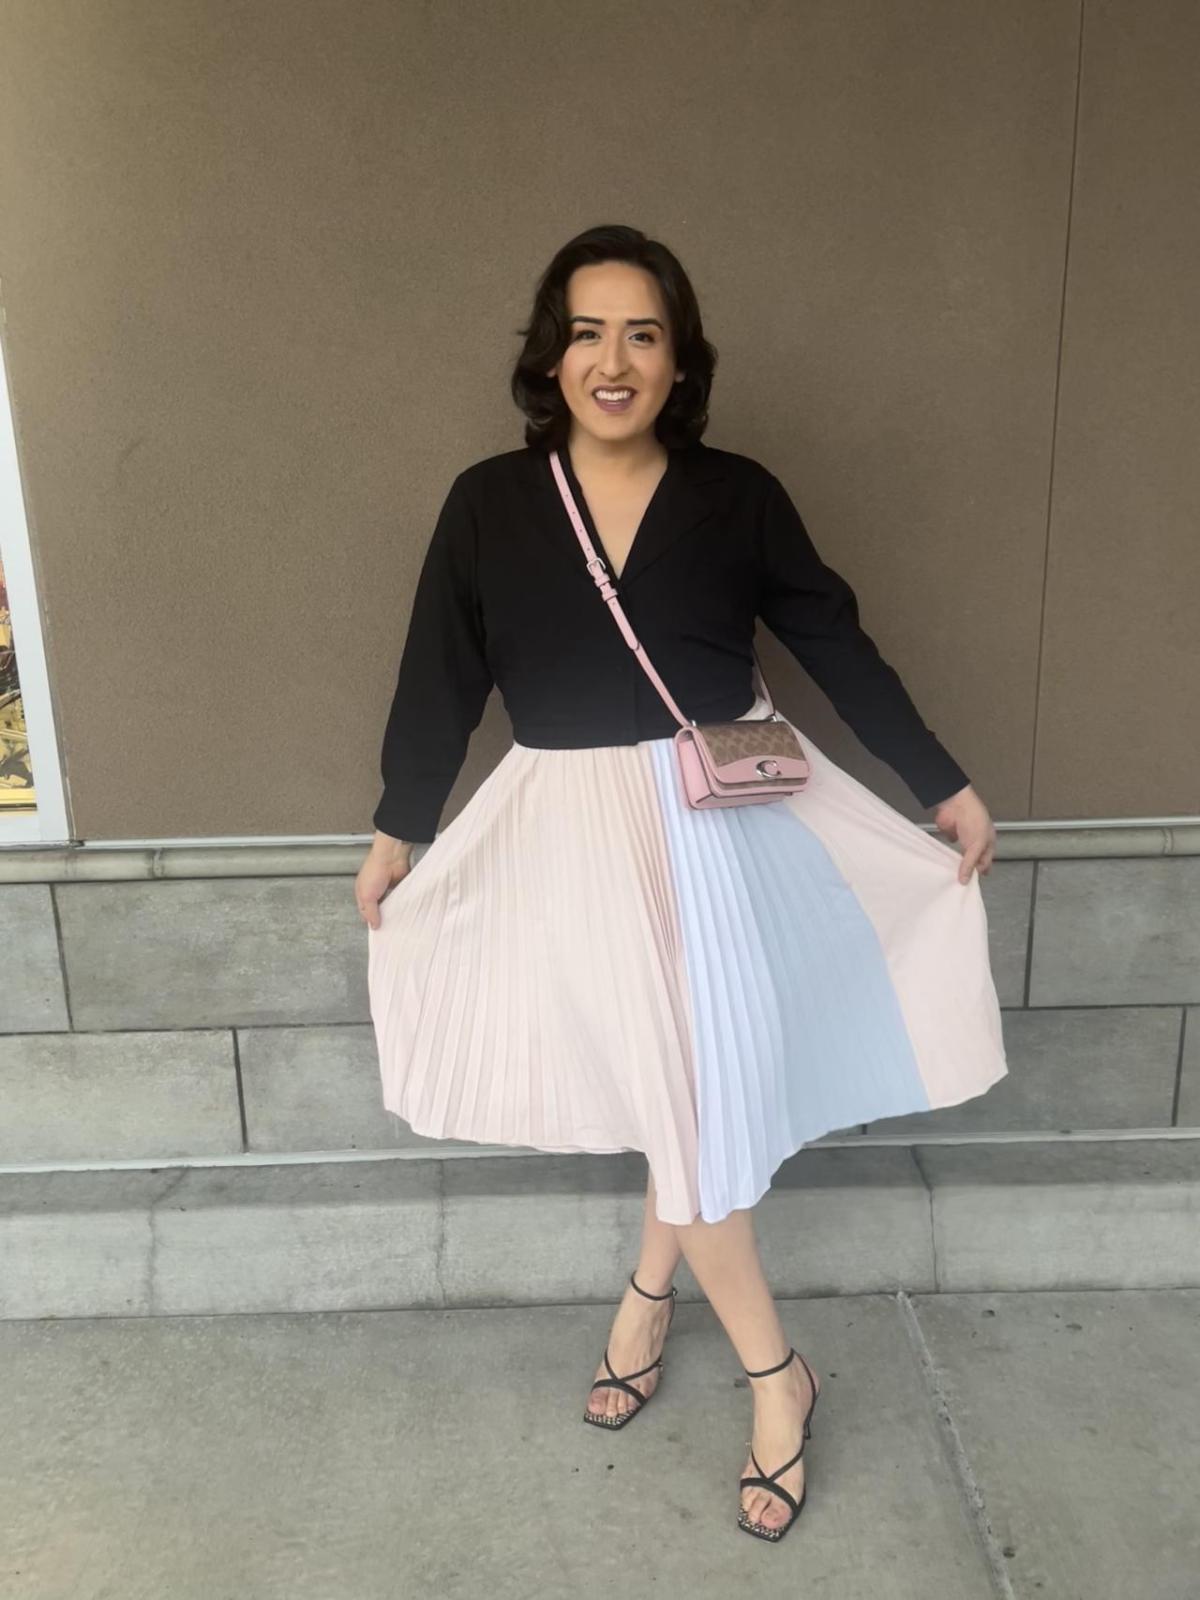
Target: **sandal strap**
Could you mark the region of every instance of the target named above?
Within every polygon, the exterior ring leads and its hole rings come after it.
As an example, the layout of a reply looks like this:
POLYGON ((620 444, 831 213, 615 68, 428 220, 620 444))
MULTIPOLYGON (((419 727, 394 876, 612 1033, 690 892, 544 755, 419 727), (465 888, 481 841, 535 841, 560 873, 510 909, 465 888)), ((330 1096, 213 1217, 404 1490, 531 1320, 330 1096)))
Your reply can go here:
POLYGON ((804 1368, 811 1390, 811 1397, 804 1423, 805 1436, 808 1437, 811 1418, 818 1398, 818 1391, 815 1377, 805 1358, 798 1351, 794 1352, 804 1368))
POLYGON ((619 1378, 597 1380, 592 1386, 593 1390, 598 1387, 614 1387, 624 1392, 637 1400, 639 1404, 644 1403, 649 1397, 636 1389, 631 1384, 619 1378))
POLYGON ((635 1274, 631 1271, 630 1282, 638 1293, 651 1300, 662 1301, 675 1297, 677 1291, 674 1286, 664 1294, 651 1294, 636 1283, 635 1274))
POLYGON ((802 1440, 800 1448, 790 1460, 770 1474, 765 1474, 753 1451, 751 1449, 751 1460, 760 1474, 769 1481, 777 1478, 800 1461, 804 1453, 806 1440, 802 1440))
POLYGON ((747 1476, 739 1479, 739 1488, 743 1489, 747 1487, 760 1487, 779 1496, 785 1501, 792 1513, 793 1518, 799 1514, 800 1507, 798 1501, 781 1486, 773 1482, 770 1478, 764 1477, 747 1476))
POLYGON ((638 1371, 624 1375, 623 1379, 615 1371, 608 1357, 607 1346, 604 1355, 604 1364, 613 1380, 629 1382, 631 1379, 645 1375, 657 1368, 662 1360, 662 1354, 646 1367, 638 1371))
POLYGON ((787 1356, 774 1366, 755 1372, 745 1369, 746 1375, 752 1378, 763 1377, 774 1374, 787 1366, 798 1353, 795 1349, 791 1348, 787 1356))
MULTIPOLYGON (((622 1376, 617 1374, 609 1358, 608 1348, 606 1345, 603 1360, 610 1378, 597 1380, 592 1385, 593 1390, 598 1387, 615 1387, 630 1395, 642 1404, 650 1397, 633 1387, 630 1380, 644 1376, 657 1369, 661 1369, 663 1357, 661 1350, 659 1357, 642 1369, 622 1376)), ((637 1290, 648 1298, 658 1300, 673 1299, 676 1293, 674 1286, 668 1293, 661 1295, 650 1295, 636 1284, 632 1273, 630 1281, 637 1290)), ((674 1304, 670 1310, 673 1316, 674 1304)))

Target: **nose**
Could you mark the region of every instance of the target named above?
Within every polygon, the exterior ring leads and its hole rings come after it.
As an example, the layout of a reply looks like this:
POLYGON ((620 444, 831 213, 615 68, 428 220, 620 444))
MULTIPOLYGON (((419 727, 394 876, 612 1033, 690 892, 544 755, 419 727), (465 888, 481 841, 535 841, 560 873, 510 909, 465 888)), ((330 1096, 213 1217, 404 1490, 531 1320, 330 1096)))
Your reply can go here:
POLYGON ((627 369, 623 337, 619 332, 611 332, 605 335, 605 341, 598 364, 599 375, 605 380, 613 380, 623 377, 627 369))

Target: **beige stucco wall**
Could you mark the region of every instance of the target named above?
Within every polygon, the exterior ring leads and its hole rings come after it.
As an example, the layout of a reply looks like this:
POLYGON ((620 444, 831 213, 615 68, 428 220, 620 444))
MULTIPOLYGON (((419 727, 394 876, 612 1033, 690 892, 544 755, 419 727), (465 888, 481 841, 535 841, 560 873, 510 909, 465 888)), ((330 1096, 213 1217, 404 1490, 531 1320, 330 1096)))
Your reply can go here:
MULTIPOLYGON (((856 584, 865 622, 999 819, 1168 814, 1200 810, 1195 716, 1200 325, 1193 292, 1200 231, 1194 196, 1200 13, 1180 0, 1015 0, 1003 6, 874 0, 450 3, 9 0, 0 17, 0 272, 6 351, 75 835, 83 839, 367 832, 378 791, 378 750, 418 564, 442 495, 460 466, 522 441, 506 378, 535 277, 560 242, 595 221, 629 221, 667 240, 693 275, 720 359, 708 442, 758 456, 785 480, 823 553, 856 584)), ((920 814, 903 784, 858 747, 783 649, 764 656, 782 706, 830 753, 912 815, 920 814)), ((507 746, 508 725, 495 696, 445 818, 507 746)))

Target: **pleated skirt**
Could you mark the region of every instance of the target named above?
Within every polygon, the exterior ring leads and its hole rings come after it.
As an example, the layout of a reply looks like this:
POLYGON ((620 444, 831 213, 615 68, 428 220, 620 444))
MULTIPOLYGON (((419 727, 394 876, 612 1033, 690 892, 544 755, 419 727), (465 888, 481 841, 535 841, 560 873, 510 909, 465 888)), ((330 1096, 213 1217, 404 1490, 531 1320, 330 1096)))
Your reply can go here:
POLYGON ((683 799, 670 738, 617 746, 541 750, 514 742, 462 809, 380 903, 380 927, 368 930, 368 987, 385 1106, 421 1135, 558 1152, 644 1152, 663 1222, 716 1221, 761 1199, 779 1165, 805 1144, 839 1128, 964 1102, 1006 1075, 999 1005, 989 961, 987 920, 978 875, 958 882, 959 851, 918 827, 833 762, 797 727, 812 768, 805 791, 774 802, 695 811, 683 799))

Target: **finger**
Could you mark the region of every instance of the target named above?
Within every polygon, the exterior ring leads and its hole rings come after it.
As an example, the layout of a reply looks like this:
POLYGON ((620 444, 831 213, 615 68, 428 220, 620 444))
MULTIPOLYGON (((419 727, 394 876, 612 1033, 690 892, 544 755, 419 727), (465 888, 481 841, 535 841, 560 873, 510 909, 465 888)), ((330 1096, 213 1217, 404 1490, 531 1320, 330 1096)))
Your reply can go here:
POLYGON ((964 853, 959 872, 959 881, 965 884, 970 881, 971 874, 981 855, 981 846, 970 846, 964 853))

